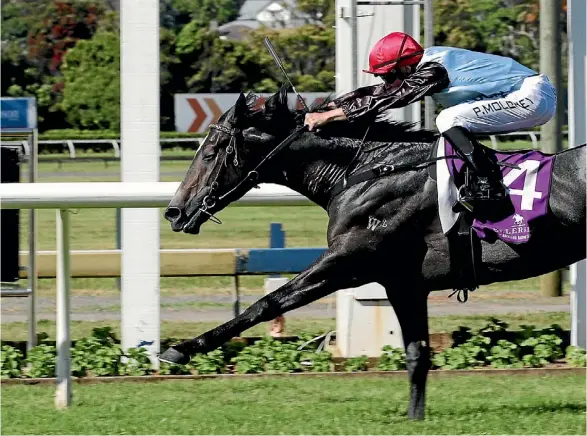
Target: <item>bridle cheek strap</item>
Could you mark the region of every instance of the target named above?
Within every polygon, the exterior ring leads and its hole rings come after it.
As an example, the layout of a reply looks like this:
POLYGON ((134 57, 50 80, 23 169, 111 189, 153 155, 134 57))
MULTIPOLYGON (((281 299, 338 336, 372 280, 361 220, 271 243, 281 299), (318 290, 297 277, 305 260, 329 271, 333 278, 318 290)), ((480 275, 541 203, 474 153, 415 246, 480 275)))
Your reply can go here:
MULTIPOLYGON (((212 179, 212 183, 210 185, 210 191, 203 199, 199 211, 209 216, 209 218, 213 223, 222 224, 221 220, 208 211, 214 207, 219 199, 217 200, 214 193, 218 188, 219 185, 217 180, 220 175, 222 164, 219 164, 220 153, 215 160, 216 164, 213 173, 209 176, 208 180, 212 179)), ((226 149, 223 159, 224 161, 224 166, 228 166, 228 158, 233 152, 234 154, 233 164, 238 167, 239 163, 236 142, 236 136, 241 133, 240 129, 230 129, 224 126, 211 123, 210 128, 214 128, 230 136, 230 142, 226 149)))
MULTIPOLYGON (((213 194, 218 188, 218 184, 217 180, 220 174, 220 165, 215 173, 214 178, 210 186, 210 193, 204 197, 200 211, 207 214, 213 222, 220 224, 222 222, 208 211, 218 203, 228 198, 236 192, 240 192, 243 187, 247 190, 252 188, 258 183, 259 177, 259 168, 290 144, 302 133, 308 129, 306 125, 299 127, 274 148, 257 164, 255 168, 247 173, 247 174, 236 186, 217 198, 213 194)), ((225 162, 228 163, 228 156, 234 152, 235 156, 232 164, 238 167, 237 143, 236 138, 241 132, 240 129, 235 128, 231 129, 222 125, 212 124, 208 127, 214 128, 230 136, 230 142, 226 149, 225 162)))

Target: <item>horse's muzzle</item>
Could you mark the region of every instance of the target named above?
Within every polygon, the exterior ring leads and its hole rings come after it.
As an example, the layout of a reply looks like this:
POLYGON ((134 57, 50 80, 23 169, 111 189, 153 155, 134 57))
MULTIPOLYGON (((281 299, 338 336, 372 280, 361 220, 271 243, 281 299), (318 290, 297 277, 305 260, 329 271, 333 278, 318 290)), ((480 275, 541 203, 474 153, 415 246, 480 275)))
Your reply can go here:
POLYGON ((178 207, 170 206, 165 210, 164 215, 165 219, 170 222, 172 231, 177 232, 193 233, 197 234, 202 223, 203 223, 200 210, 196 209, 190 216, 185 211, 178 207))

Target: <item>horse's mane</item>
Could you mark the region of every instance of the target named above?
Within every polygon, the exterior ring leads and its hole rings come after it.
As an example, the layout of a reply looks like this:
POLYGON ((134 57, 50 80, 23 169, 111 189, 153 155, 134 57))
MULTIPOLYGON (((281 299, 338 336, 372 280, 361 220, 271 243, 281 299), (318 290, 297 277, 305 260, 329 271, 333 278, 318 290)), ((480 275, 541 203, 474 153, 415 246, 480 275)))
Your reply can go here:
MULTIPOLYGON (((344 138, 361 140, 369 127, 368 137, 365 142, 431 142, 437 138, 437 134, 432 131, 418 128, 416 123, 393 120, 379 117, 373 122, 367 119, 361 119, 351 122, 346 121, 332 122, 322 126, 316 134, 323 138, 340 139, 344 138)), ((258 107, 256 103, 258 96, 250 92, 246 97, 248 109, 247 118, 256 124, 270 121, 273 126, 278 125, 282 128, 289 126, 292 130, 303 125, 306 112, 301 109, 290 109, 278 115, 277 120, 274 114, 269 118, 263 107, 258 107), (280 117, 283 121, 284 126, 281 126, 280 117)), ((335 99, 332 94, 322 101, 311 104, 309 108, 310 112, 324 112, 332 109, 326 106, 335 99)))

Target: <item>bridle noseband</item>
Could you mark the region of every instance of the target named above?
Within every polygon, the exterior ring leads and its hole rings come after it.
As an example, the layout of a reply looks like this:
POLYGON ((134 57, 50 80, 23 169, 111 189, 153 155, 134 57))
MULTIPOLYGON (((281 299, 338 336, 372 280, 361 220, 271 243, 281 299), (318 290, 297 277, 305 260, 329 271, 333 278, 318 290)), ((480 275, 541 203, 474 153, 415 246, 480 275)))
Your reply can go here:
MULTIPOLYGON (((255 187, 259 178, 259 168, 270 159, 296 139, 302 133, 308 128, 305 125, 296 129, 286 138, 274 148, 258 163, 254 169, 248 172, 244 179, 239 182, 236 186, 224 194, 218 197, 214 193, 219 189, 218 179, 222 165, 217 165, 214 171, 209 178, 210 180, 213 174, 213 180, 210 186, 210 192, 202 199, 202 204, 198 210, 207 215, 211 221, 218 224, 222 224, 222 221, 209 212, 216 204, 232 194, 246 184, 250 184, 247 189, 255 187)), ((224 166, 228 167, 228 157, 234 153, 233 164, 236 168, 240 167, 238 155, 238 149, 237 138, 243 138, 242 130, 238 128, 231 128, 218 124, 210 124, 209 129, 215 129, 230 136, 230 143, 226 148, 224 158, 224 166)), ((216 158, 217 162, 220 155, 216 158)))

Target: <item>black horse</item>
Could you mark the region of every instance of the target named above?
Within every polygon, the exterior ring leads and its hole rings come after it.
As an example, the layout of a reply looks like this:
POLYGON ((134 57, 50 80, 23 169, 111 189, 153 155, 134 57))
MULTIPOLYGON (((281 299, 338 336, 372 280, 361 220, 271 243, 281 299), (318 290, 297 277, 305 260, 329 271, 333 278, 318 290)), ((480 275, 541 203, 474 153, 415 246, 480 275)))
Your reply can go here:
MULTIPOLYGON (((344 122, 328 124, 318 132, 309 132, 303 128, 303 113, 287 109, 287 88, 283 88, 266 102, 262 109, 252 110, 252 99, 241 94, 235 105, 221 117, 202 144, 165 213, 173 231, 198 234, 203 223, 259 183, 274 183, 286 186, 307 197, 328 212, 327 251, 308 268, 279 289, 261 298, 239 316, 197 337, 169 348, 160 356, 160 360, 172 363, 187 363, 191 355, 210 351, 255 325, 324 297, 340 289, 356 287, 377 281, 384 287, 400 323, 404 340, 410 385, 409 418, 424 419, 426 379, 430 365, 427 297, 430 291, 455 288, 455 276, 451 268, 448 240, 441 229, 437 201, 437 184, 428 171, 430 157, 438 138, 436 134, 397 122, 376 122, 370 126, 368 141, 362 141, 367 125, 344 122), (398 169, 383 177, 369 179, 338 192, 332 190, 343 177, 383 163, 398 169), (369 226, 369 216, 386 222, 386 226, 369 226)), ((502 242, 482 243, 480 250, 482 262, 477 266, 476 276, 479 285, 533 277, 559 269, 585 258, 586 252, 586 171, 585 146, 558 153, 554 163, 548 214, 533 231, 532 239, 525 244, 511 245, 502 242)))

